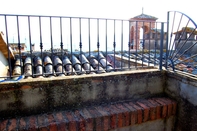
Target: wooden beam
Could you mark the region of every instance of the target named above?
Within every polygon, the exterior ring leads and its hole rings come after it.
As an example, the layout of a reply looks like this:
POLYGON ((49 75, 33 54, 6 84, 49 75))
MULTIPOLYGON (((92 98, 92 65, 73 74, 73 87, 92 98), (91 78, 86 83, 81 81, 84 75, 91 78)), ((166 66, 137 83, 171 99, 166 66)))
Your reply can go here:
POLYGON ((13 59, 14 59, 14 55, 12 50, 10 46, 8 51, 7 44, 3 38, 3 34, 4 33, 0 32, 0 50, 7 59, 8 59, 8 52, 10 52, 10 58, 13 59))

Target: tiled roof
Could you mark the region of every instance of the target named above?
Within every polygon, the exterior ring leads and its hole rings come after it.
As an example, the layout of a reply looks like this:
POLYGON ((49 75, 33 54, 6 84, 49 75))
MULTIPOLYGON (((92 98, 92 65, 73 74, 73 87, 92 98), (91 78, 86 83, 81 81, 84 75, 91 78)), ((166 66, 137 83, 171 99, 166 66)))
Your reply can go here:
MULTIPOLYGON (((33 54, 32 57, 28 54, 22 56, 22 60, 21 60, 17 57, 12 73, 13 73, 13 76, 19 76, 23 75, 27 77, 29 76, 32 77, 32 73, 33 73, 33 77, 44 77, 61 76, 74 75, 97 74, 104 73, 114 71, 116 71, 120 69, 122 70, 126 70, 129 68, 128 61, 139 64, 139 66, 142 66, 142 60, 143 62, 143 67, 147 67, 148 62, 149 63, 158 65, 159 63, 160 56, 158 53, 142 54, 141 53, 137 54, 133 53, 129 54, 129 52, 125 52, 121 54, 114 54, 114 52, 108 53, 107 55, 101 52, 82 53, 82 54, 73 52, 75 53, 72 54, 68 53, 62 55, 58 54, 54 54, 53 57, 50 53, 46 53, 41 56, 40 54, 33 54), (22 71, 21 69, 22 66, 22 71)), ((196 63, 195 65, 196 60, 194 60, 188 63, 181 62, 181 60, 177 59, 175 68, 184 71, 191 73, 195 73, 196 69, 196 63), (189 64, 192 66, 187 65, 189 64), (193 70, 189 69, 192 68, 193 70), (182 65, 180 64, 183 63, 182 65)), ((165 55, 164 53, 163 57, 163 59, 165 55)), ((133 66, 136 65, 135 63, 133 66)), ((183 56, 186 57, 188 56, 183 56)))
MULTIPOLYGON (((21 60, 16 55, 16 58, 12 73, 13 76, 18 76, 23 75, 27 77, 29 76, 32 77, 32 73, 33 73, 33 77, 45 77, 60 76, 75 75, 96 74, 97 74, 116 71, 121 69, 122 70, 127 70, 128 68, 128 61, 137 63, 136 62, 136 60, 132 59, 137 57, 138 60, 142 60, 142 56, 143 57, 146 57, 144 53, 143 56, 140 54, 136 55, 132 54, 129 55, 126 51, 121 57, 121 54, 114 54, 114 52, 108 52, 107 55, 105 53, 99 52, 81 53, 83 54, 74 52, 72 53, 74 54, 66 53, 61 56, 61 54, 56 54, 52 55, 48 52, 43 53, 42 56, 39 51, 38 53, 34 54, 32 54, 32 59, 30 54, 22 54, 22 58, 21 60), (128 58, 131 57, 130 61, 128 58)), ((152 59, 149 63, 153 63, 152 59)), ((140 66, 143 63, 139 62, 140 66)), ((145 58, 143 58, 143 60, 148 60, 145 58)), ((158 64, 157 60, 154 62, 158 64)))
POLYGON ((135 18, 144 19, 151 19, 155 20, 159 19, 153 16, 149 15, 148 15, 141 13, 143 14, 133 17, 133 18, 137 19, 135 18))
POLYGON ((173 33, 173 34, 185 32, 186 33, 192 33, 193 35, 197 35, 197 30, 191 27, 182 27, 182 29, 178 31, 173 33))
POLYGON ((113 71, 113 65, 107 61, 111 58, 105 58, 103 54, 102 53, 96 54, 98 55, 93 54, 86 56, 88 55, 82 54, 74 54, 70 55, 66 54, 62 56, 58 55, 54 55, 52 56, 48 54, 44 54, 42 59, 40 55, 35 55, 31 60, 31 57, 27 55, 26 54, 25 59, 21 60, 18 58, 16 59, 15 64, 13 71, 13 75, 22 75, 21 68, 21 66, 24 71, 24 75, 27 76, 31 76, 33 71, 34 76, 38 77, 40 76, 44 76, 48 77, 53 76, 76 75, 101 73, 105 73, 108 69, 108 71, 113 71))

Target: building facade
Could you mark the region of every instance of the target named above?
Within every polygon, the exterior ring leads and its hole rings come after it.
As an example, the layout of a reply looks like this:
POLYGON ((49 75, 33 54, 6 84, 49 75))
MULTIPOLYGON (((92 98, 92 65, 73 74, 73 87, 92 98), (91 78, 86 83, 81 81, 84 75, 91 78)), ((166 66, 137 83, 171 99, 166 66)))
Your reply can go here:
POLYGON ((143 35, 144 34, 145 34, 149 33, 150 29, 155 28, 155 25, 157 18, 153 16, 147 15, 143 13, 142 14, 134 17, 130 19, 130 37, 131 47, 129 48, 134 49, 139 49, 140 45, 140 33, 142 33, 142 32, 140 32, 141 27, 143 30, 143 35))

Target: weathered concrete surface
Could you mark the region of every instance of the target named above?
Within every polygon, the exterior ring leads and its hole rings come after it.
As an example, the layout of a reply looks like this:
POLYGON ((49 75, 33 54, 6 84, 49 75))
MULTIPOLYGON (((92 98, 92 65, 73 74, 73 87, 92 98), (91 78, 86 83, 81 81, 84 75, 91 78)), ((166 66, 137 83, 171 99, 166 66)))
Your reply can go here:
POLYGON ((166 77, 167 79, 167 84, 165 90, 166 93, 170 96, 177 100, 178 104, 178 108, 176 126, 176 131, 197 131, 197 89, 197 79, 187 75, 184 75, 182 72, 181 74, 177 72, 177 73, 168 72, 166 77))
POLYGON ((70 110, 87 106, 98 104, 109 103, 118 101, 129 100, 129 99, 136 100, 140 98, 145 98, 153 96, 162 94, 164 89, 163 73, 155 69, 151 69, 149 70, 145 70, 109 73, 93 75, 70 76, 49 78, 42 78, 26 79, 16 83, 4 83, 0 84, 0 116, 4 117, 22 115, 29 115, 62 109, 66 109, 70 110))
MULTIPOLYGON (((84 107, 114 102, 118 102, 128 100, 136 100, 142 98, 152 97, 153 96, 166 94, 176 100, 178 103, 175 128, 176 131, 186 131, 184 130, 193 131, 197 131, 197 96, 197 79, 177 72, 171 72, 161 71, 154 69, 147 70, 139 70, 120 72, 109 73, 92 75, 70 76, 61 77, 43 78, 26 79, 16 83, 0 83, 0 115, 2 120, 7 117, 24 116, 64 109, 67 110, 78 109, 84 107)), ((130 127, 124 129, 126 130, 143 130, 141 126, 139 127, 130 127)), ((147 130, 153 128, 147 125, 147 130)), ((166 126, 166 131, 169 126, 166 126)), ((160 124, 163 122, 157 122, 160 124)))
POLYGON ((144 123, 138 124, 131 126, 121 128, 113 130, 109 130, 112 131, 173 131, 174 129, 175 118, 176 117, 172 116, 170 117, 169 117, 165 119, 160 119, 152 121, 149 121, 144 123))

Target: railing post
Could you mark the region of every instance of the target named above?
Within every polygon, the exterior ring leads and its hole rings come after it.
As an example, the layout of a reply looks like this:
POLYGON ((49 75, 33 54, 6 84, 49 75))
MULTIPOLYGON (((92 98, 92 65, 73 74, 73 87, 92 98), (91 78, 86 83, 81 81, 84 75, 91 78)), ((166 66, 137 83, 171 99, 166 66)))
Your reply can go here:
POLYGON ((168 61, 169 50, 168 46, 168 42, 169 28, 169 11, 167 14, 167 30, 166 43, 166 53, 165 66, 166 70, 167 69, 168 61))
POLYGON ((32 51, 33 53, 32 46, 31 33, 31 27, 30 16, 28 16, 28 24, 29 38, 30 52, 31 59, 31 63, 32 73, 31 71, 32 75, 30 76, 34 77, 34 71, 33 68, 34 70, 33 63, 33 58, 32 51))
POLYGON ((131 36, 130 31, 131 27, 131 23, 129 19, 129 36, 128 49, 129 56, 128 59, 128 69, 130 69, 130 52, 131 46, 130 48, 131 44, 131 38, 130 40, 131 36))
MULTIPOLYGON (((54 61, 53 63, 54 59, 54 54, 53 41, 53 28, 52 17, 48 17, 50 18, 50 32, 51 46, 51 52, 52 66, 54 67, 54 61)), ((53 67, 52 69, 52 75, 56 75, 54 73, 54 69, 53 67)))
MULTIPOLYGON (((72 48, 72 37, 73 39, 72 34, 72 18, 70 16, 70 47, 71 51, 70 56, 71 63, 73 63, 73 59, 72 54, 73 53, 72 48)), ((74 74, 73 73, 73 68, 75 67, 72 67, 72 71, 68 73, 74 74)))
POLYGON ((21 75, 24 73, 23 68, 22 62, 21 49, 20 35, 19 21, 19 17, 18 19, 19 16, 16 16, 17 25, 17 29, 18 41, 18 47, 19 55, 20 63, 21 71, 21 75))
POLYGON ((116 68, 115 64, 116 64, 115 60, 116 62, 115 56, 116 42, 116 27, 115 29, 116 25, 115 26, 116 22, 114 19, 114 40, 113 44, 114 52, 114 70, 116 68))
POLYGON ((162 63, 163 57, 163 45, 164 31, 164 24, 162 21, 161 26, 161 30, 160 35, 161 33, 160 37, 161 35, 160 40, 160 60, 159 69, 162 70, 162 65, 163 61, 162 63))
POLYGON ((121 22, 121 72, 123 69, 123 19, 121 22))
POLYGON ((9 73, 8 71, 9 75, 10 80, 12 75, 11 61, 10 57, 11 55, 9 49, 9 45, 8 32, 7 20, 7 16, 5 14, 4 18, 5 16, 5 27, 6 37, 7 45, 8 57, 9 69, 9 73))
MULTIPOLYGON (((40 44, 41 56, 41 60, 43 60, 43 48, 42 35, 42 29, 41 25, 42 27, 41 21, 41 17, 39 15, 39 25, 40 39, 40 44)), ((42 61, 42 76, 44 76, 44 65, 42 61)))
MULTIPOLYGON (((62 28, 62 17, 60 17, 60 41, 61 55, 61 60, 63 61, 63 45, 64 47, 63 42, 63 38, 62 33, 63 35, 62 28)), ((64 68, 63 63, 62 61, 61 67, 62 65, 62 75, 64 72, 64 68)))
MULTIPOLYGON (((106 27, 105 34, 105 40, 106 46, 105 44, 106 48, 106 56, 105 54, 106 58, 106 64, 107 66, 107 61, 108 51, 107 46, 108 48, 107 44, 108 40, 107 36, 108 34, 108 28, 107 30, 108 26, 108 22, 106 18, 105 23, 106 27)), ((106 67, 106 72, 108 70, 106 67)))
POLYGON ((98 54, 97 59, 99 64, 98 65, 98 72, 100 68, 99 66, 100 64, 99 55, 99 50, 100 46, 99 39, 99 19, 97 19, 97 49, 98 53, 97 56, 98 54))
MULTIPOLYGON (((82 61, 82 35, 81 35, 81 18, 79 18, 79 40, 81 41, 79 42, 79 48, 80 48, 80 56, 82 61)), ((81 63, 81 70, 80 70, 82 74, 82 63, 81 63)), ((83 62, 81 61, 81 62, 83 62)))

